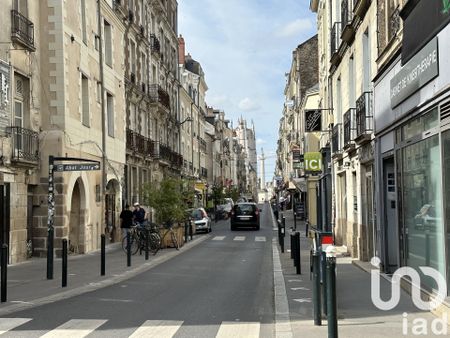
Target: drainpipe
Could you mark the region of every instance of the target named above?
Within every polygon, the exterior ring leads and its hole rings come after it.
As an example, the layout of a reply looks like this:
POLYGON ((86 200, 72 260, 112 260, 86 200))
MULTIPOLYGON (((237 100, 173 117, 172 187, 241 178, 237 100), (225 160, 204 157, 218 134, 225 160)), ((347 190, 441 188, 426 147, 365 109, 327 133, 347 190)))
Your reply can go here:
POLYGON ((102 128, 102 174, 101 186, 102 196, 101 205, 102 219, 105 224, 103 228, 106 233, 106 224, 105 205, 106 183, 106 129, 105 122, 106 124, 105 107, 105 96, 104 75, 103 52, 103 36, 102 32, 101 11, 101 0, 97 0, 98 10, 97 8, 98 22, 99 46, 100 79, 102 96, 101 94, 101 106, 102 112, 101 116, 102 128))

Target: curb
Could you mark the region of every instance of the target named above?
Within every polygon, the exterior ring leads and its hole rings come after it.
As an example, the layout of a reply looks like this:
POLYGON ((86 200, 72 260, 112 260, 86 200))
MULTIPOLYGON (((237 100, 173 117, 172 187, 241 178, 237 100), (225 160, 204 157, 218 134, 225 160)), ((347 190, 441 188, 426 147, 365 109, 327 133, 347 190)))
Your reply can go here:
POLYGON ((115 276, 99 282, 92 282, 86 285, 81 286, 68 291, 61 292, 50 296, 36 299, 30 302, 21 302, 23 303, 9 305, 0 309, 0 316, 8 315, 19 311, 28 310, 28 309, 77 296, 119 283, 136 276, 153 268, 187 251, 211 237, 211 235, 206 235, 187 243, 177 251, 169 252, 163 255, 158 256, 154 259, 148 262, 142 264, 137 267, 115 276))

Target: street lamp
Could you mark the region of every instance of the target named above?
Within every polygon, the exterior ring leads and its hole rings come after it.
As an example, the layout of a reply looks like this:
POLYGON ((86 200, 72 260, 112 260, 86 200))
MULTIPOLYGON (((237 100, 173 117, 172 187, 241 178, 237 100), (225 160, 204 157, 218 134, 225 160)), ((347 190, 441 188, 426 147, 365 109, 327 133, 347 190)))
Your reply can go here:
POLYGON ((191 117, 189 115, 186 119, 181 122, 178 123, 179 127, 180 126, 186 122, 191 122, 193 121, 191 117))

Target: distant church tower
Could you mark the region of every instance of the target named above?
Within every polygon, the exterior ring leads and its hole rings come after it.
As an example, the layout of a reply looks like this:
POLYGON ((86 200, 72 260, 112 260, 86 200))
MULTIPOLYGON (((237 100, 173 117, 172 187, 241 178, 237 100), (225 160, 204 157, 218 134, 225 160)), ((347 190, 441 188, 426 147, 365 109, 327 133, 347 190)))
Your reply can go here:
POLYGON ((261 148, 261 155, 260 159, 261 163, 261 167, 260 184, 260 189, 263 190, 266 188, 265 185, 265 159, 266 159, 264 155, 263 148, 261 148))

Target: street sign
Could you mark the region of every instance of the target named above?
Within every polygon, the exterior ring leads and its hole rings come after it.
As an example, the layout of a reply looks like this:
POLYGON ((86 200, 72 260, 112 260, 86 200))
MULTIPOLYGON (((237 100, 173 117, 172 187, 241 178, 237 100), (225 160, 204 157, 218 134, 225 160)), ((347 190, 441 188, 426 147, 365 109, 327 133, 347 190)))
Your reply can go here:
POLYGON ((95 162, 91 163, 84 163, 64 164, 59 164, 55 166, 55 170, 53 170, 57 172, 72 171, 91 171, 100 170, 100 162, 95 162))

